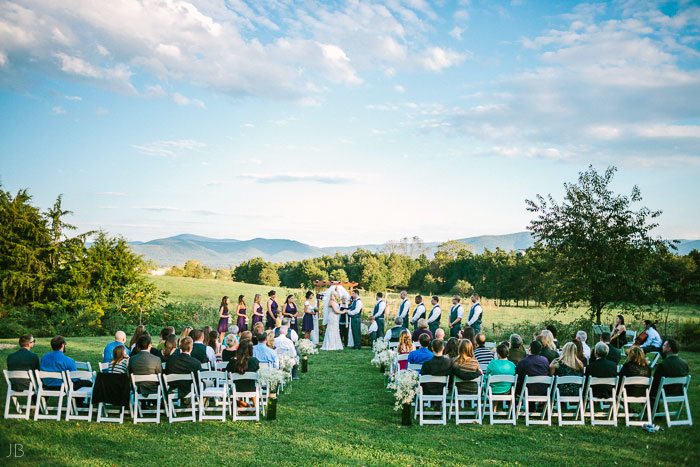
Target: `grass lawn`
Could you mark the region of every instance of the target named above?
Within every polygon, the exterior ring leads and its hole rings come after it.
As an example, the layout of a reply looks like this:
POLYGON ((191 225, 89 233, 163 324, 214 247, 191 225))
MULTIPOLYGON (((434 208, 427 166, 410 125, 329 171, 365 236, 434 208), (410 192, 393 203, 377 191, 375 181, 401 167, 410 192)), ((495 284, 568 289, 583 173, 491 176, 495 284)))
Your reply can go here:
MULTIPOLYGON (((226 422, 139 424, 101 424, 84 422, 4 420, 0 421, 0 447, 4 465, 187 465, 413 465, 559 465, 570 464, 593 465, 629 465, 636 462, 657 465, 698 465, 700 461, 700 428, 697 423, 700 416, 700 378, 694 378, 690 391, 691 407, 697 424, 692 427, 676 427, 652 434, 637 427, 537 426, 526 428, 521 419, 517 426, 462 425, 401 427, 400 412, 393 411, 393 395, 385 390, 383 376, 369 364, 372 352, 347 350, 310 356, 309 372, 296 382, 291 393, 280 395, 277 420, 272 422, 226 422), (6 458, 10 443, 21 443, 25 454, 21 459, 6 458)), ((108 338, 68 338, 68 355, 78 360, 89 360, 96 367, 108 338)), ((682 357, 688 360, 692 371, 700 368, 700 354, 682 352, 682 357)), ((38 339, 34 350, 41 355, 49 350, 48 339, 38 339)), ((5 368, 6 356, 15 349, 2 349, 0 353, 0 367, 5 368)), ((6 388, 3 383, 0 396, 4 402, 6 388)), ((17 344, 13 339, 0 342, 17 344)))

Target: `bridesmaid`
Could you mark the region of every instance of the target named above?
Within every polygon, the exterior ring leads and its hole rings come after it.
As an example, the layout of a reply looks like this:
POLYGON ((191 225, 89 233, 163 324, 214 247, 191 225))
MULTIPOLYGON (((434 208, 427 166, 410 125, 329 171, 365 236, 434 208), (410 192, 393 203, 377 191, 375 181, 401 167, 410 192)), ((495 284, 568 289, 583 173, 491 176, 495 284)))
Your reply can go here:
POLYGON ((298 319, 297 311, 297 307, 294 301, 294 296, 290 294, 286 298, 284 306, 282 310, 282 315, 290 319, 290 323, 289 328, 293 330, 298 334, 297 317, 298 319))
POLYGON ((236 311, 237 321, 237 325, 239 332, 239 337, 241 333, 247 331, 247 310, 244 295, 239 295, 238 299, 238 303, 236 311))
POLYGON ((251 327, 254 327, 257 322, 263 322, 264 315, 263 310, 261 303, 261 294, 255 294, 254 298, 252 319, 252 323, 251 327))
POLYGON ((302 330, 305 334, 305 338, 309 339, 312 332, 314 328, 314 316, 316 313, 312 304, 311 299, 314 294, 309 290, 306 294, 306 300, 304 304, 304 311, 302 323, 302 330))
MULTIPOLYGON (((220 319, 218 324, 218 328, 219 336, 224 336, 228 331, 229 320, 229 316, 228 305, 230 304, 228 296, 224 296, 221 301, 219 312, 220 319)), ((209 336, 205 336, 205 340, 206 338, 209 336)))
POLYGON ((276 292, 272 289, 268 294, 268 300, 266 304, 267 308, 266 315, 266 329, 275 329, 278 316, 278 310, 279 306, 275 300, 276 296, 276 292))

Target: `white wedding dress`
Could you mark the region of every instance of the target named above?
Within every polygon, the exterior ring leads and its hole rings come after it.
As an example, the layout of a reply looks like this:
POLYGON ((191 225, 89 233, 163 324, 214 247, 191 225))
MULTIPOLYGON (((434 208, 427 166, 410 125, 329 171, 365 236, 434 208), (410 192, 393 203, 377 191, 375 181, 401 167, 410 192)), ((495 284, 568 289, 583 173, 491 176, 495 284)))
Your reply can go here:
POLYGON ((337 350, 344 350, 343 343, 340 336, 339 321, 340 315, 335 312, 329 304, 324 307, 324 319, 327 324, 326 331, 321 350, 326 350, 330 351, 337 350))

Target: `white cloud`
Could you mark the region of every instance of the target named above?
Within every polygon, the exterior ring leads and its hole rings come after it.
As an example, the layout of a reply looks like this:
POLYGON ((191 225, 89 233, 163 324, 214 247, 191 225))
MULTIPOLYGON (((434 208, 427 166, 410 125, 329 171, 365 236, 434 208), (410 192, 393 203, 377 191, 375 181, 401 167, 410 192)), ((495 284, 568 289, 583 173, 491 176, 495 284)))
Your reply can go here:
POLYGON ((367 174, 361 174, 342 172, 337 173, 331 172, 314 173, 312 172, 279 172, 277 173, 245 173, 240 175, 241 178, 248 179, 258 183, 279 183, 306 182, 328 184, 347 184, 352 183, 367 177, 367 174))
POLYGON ((636 133, 640 136, 648 138, 693 138, 695 139, 700 138, 700 125, 674 125, 656 124, 654 125, 643 126, 636 129, 636 133))
POLYGON ((254 124, 250 123, 245 123, 241 125, 242 127, 249 128, 254 128, 255 126, 254 124))
POLYGON ((146 144, 136 145, 132 145, 137 151, 145 155, 165 157, 172 157, 182 150, 186 150, 198 152, 203 148, 207 146, 206 143, 190 139, 182 139, 180 140, 172 140, 158 141, 146 144))
POLYGON ((462 28, 458 27, 454 27, 449 33, 450 36, 457 40, 462 40, 462 34, 464 31, 462 28))
POLYGON ((67 100, 76 101, 82 101, 82 97, 78 96, 65 96, 63 97, 67 100))
POLYGON ((59 106, 54 106, 52 109, 53 113, 57 115, 63 115, 67 114, 67 112, 63 107, 59 106))
POLYGON ((161 85, 149 85, 145 87, 146 91, 144 95, 145 97, 154 98, 159 98, 167 96, 167 92, 163 89, 161 85))
POLYGON ((451 50, 438 47, 431 47, 423 52, 423 54, 419 57, 418 62, 422 68, 429 71, 438 72, 442 70, 459 64, 465 60, 466 55, 451 50))
POLYGON ((106 115, 110 112, 108 110, 102 107, 98 107, 96 111, 96 115, 97 117, 101 117, 106 115))
POLYGON ((109 192, 98 192, 95 194, 100 195, 109 196, 126 197, 129 195, 128 194, 121 192, 113 192, 107 191, 109 192))
POLYGON ((405 91, 405 88, 401 85, 395 85, 394 88, 397 92, 402 93, 406 92, 405 91))
POLYGON ((178 93, 173 93, 172 97, 174 102, 179 106, 183 106, 192 105, 203 109, 206 108, 204 102, 198 99, 190 98, 178 93))

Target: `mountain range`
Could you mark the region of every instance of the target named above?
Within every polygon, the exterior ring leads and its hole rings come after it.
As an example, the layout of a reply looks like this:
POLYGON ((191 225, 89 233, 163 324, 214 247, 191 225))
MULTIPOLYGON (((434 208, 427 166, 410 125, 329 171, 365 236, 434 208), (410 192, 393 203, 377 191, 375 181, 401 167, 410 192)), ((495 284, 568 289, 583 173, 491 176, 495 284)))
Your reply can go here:
MULTIPOLYGON (((130 242, 129 245, 134 252, 154 261, 161 266, 183 265, 189 259, 199 260, 205 265, 211 267, 225 267, 234 266, 254 257, 261 257, 267 261, 276 262, 283 262, 299 260, 327 255, 351 253, 360 248, 375 252, 381 251, 386 244, 372 244, 331 247, 318 247, 287 239, 273 239, 255 238, 250 240, 218 239, 188 234, 180 234, 172 237, 157 239, 146 242, 130 242)), ((498 247, 507 251, 528 249, 534 242, 529 231, 503 235, 488 235, 458 239, 458 241, 471 245, 476 253, 481 253, 486 249, 493 251, 498 247)), ((694 249, 700 250, 700 240, 681 240, 676 253, 683 255, 694 249)), ((424 246, 429 257, 433 256, 441 242, 425 242, 424 246)))

